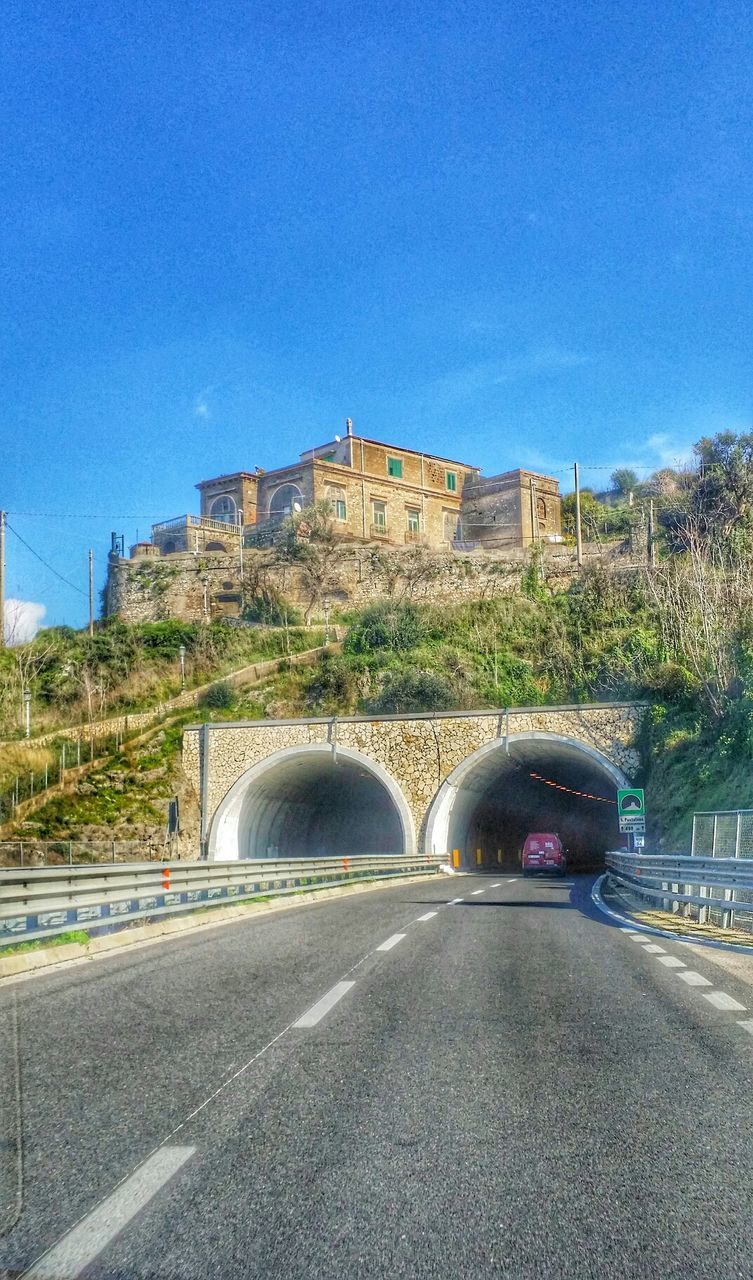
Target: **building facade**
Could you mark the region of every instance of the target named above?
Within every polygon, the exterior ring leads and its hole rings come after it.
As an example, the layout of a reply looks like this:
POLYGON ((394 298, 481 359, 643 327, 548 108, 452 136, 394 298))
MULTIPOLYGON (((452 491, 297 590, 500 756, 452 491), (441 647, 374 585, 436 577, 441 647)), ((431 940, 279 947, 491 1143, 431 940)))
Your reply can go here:
POLYGON ((557 480, 523 469, 484 479, 474 465, 355 435, 348 420, 345 436, 303 452, 294 464, 272 470, 239 471, 199 482, 200 514, 162 522, 152 527, 152 542, 132 549, 136 556, 181 552, 230 552, 238 548, 242 535, 246 545, 264 545, 287 518, 314 504, 327 503, 336 531, 345 542, 370 542, 395 547, 421 545, 437 550, 519 547, 561 540, 559 487, 557 480))

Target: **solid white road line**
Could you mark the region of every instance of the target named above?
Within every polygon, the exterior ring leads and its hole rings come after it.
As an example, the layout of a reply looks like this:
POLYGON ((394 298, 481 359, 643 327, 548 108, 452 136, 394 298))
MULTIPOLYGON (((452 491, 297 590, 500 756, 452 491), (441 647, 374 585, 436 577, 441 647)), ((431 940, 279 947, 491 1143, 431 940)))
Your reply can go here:
POLYGON ((657 957, 659 962, 668 967, 677 969, 686 967, 684 963, 678 957, 667 955, 657 957))
POLYGON ((721 991, 713 991, 709 993, 705 992, 702 993, 703 998, 720 1010, 729 1011, 745 1011, 745 1006, 726 993, 721 991))
POLYGON ((25 1280, 73 1280, 82 1273, 195 1152, 195 1148, 190 1146, 165 1146, 157 1149, 152 1156, 54 1246, 24 1273, 25 1280))
POLYGON ((689 970, 679 973, 676 975, 690 986, 710 986, 713 984, 707 979, 695 971, 689 970))
POLYGON ((753 1020, 738 1020, 737 1024, 745 1030, 749 1035, 753 1036, 753 1020))
POLYGON ((291 1026, 295 1028, 307 1028, 315 1026, 356 983, 352 981, 342 981, 335 984, 332 989, 318 1001, 291 1026))
POLYGON ((659 955, 665 955, 665 949, 653 943, 644 943, 643 946, 648 953, 659 955))
POLYGON ((398 933, 391 936, 376 948, 376 951, 385 952, 390 950, 407 936, 403 933, 398 933))
POLYGON ((479 895, 484 893, 486 891, 482 889, 474 891, 473 890, 471 896, 479 896, 479 895))
POLYGON ((425 922, 435 917, 438 913, 435 911, 430 911, 417 918, 417 922, 425 922))

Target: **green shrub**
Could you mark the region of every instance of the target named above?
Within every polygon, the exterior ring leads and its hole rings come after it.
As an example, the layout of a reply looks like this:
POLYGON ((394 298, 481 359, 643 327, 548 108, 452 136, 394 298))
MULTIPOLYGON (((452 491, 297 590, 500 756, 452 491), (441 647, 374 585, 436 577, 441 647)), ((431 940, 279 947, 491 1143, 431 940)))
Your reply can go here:
POLYGON ((422 610, 415 603, 384 601, 364 609, 359 622, 350 629, 345 642, 345 652, 360 653, 382 649, 405 651, 416 647, 425 639, 428 629, 422 610))
POLYGON ((353 673, 342 658, 329 654, 324 654, 313 670, 304 687, 304 694, 308 709, 317 712, 341 711, 349 708, 352 702, 354 682, 353 673))
POLYGON ((209 708, 226 710, 236 706, 236 694, 231 684, 225 680, 221 680, 212 685, 204 692, 199 700, 199 705, 209 708))
POLYGON ((694 675, 685 668, 674 662, 663 662, 654 667, 647 677, 646 682, 648 688, 659 697, 667 702, 681 704, 692 702, 696 696, 700 687, 700 682, 694 675))
POLYGON ((273 626, 300 626, 303 620, 301 611, 286 603, 278 594, 267 592, 255 596, 245 607, 242 614, 243 619, 249 622, 273 626))
POLYGON ((412 670, 409 670, 390 675, 379 694, 367 702, 367 711, 379 714, 441 711, 453 709, 457 704, 456 696, 450 682, 442 677, 431 673, 412 670))

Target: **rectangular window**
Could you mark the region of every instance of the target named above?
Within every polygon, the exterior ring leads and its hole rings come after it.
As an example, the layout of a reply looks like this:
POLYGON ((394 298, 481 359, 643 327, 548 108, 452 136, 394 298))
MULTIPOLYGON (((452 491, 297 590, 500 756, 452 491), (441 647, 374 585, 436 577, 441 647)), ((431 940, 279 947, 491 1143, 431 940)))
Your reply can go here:
POLYGON ((407 508, 407 528, 410 533, 418 534, 420 530, 420 510, 415 508, 407 508))
POLYGON ((345 499, 337 499, 335 503, 335 510, 336 520, 344 522, 347 520, 347 511, 345 499))
POLYGON ((446 471, 446 482, 447 490, 451 492, 456 492, 457 488, 457 473, 450 471, 446 471))
POLYGON ((372 503, 372 510, 373 514, 372 521, 375 527, 381 530, 386 530, 386 503, 374 500, 372 503))
POLYGON ((387 457, 387 467, 388 475, 395 478, 402 478, 403 474, 403 464, 401 459, 394 457, 387 457))

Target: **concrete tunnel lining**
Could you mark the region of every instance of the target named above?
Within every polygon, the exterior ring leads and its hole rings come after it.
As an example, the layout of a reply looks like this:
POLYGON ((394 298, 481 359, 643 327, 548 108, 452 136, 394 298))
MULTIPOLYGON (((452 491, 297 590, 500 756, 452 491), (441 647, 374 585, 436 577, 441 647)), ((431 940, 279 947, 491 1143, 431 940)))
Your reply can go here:
POLYGON ((428 852, 446 853, 458 848, 463 865, 474 865, 476 848, 481 848, 484 864, 494 864, 499 859, 508 869, 516 866, 520 846, 528 831, 557 830, 573 852, 573 861, 592 866, 605 849, 618 844, 616 806, 574 796, 573 791, 589 792, 613 800, 617 788, 631 785, 629 778, 606 756, 586 742, 543 731, 526 731, 490 742, 468 757, 451 773, 435 797, 427 818, 425 847, 428 852), (534 770, 572 790, 561 792, 529 777, 534 770))
POLYGON ((210 829, 208 853, 209 860, 230 860, 249 857, 343 856, 370 853, 414 854, 417 846, 412 814, 398 784, 380 764, 355 750, 326 743, 313 743, 281 749, 245 772, 231 788, 216 811, 210 829))

